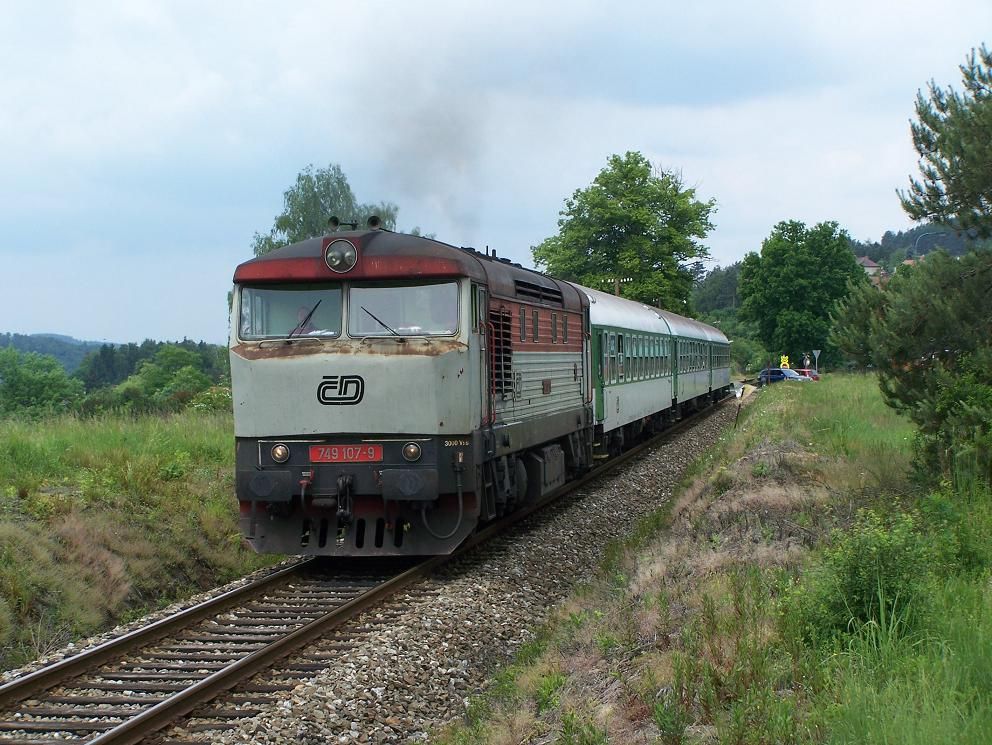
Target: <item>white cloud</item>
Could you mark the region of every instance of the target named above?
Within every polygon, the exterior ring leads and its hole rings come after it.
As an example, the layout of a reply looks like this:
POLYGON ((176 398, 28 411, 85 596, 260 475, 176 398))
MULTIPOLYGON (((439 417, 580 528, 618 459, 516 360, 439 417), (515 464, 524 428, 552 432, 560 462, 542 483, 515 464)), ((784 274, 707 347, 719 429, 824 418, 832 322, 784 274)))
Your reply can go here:
POLYGON ((637 149, 667 168, 679 169, 703 199, 717 199, 716 229, 708 241, 718 262, 728 264, 757 248, 779 219, 834 220, 863 240, 909 225, 895 197, 917 165, 907 129, 916 92, 933 77, 942 85, 961 85, 957 68, 992 20, 992 7, 978 0, 948 0, 940 15, 968 23, 934 23, 932 4, 910 2, 708 3, 485 2, 241 3, 163 3, 146 1, 13 5, 0 18, 0 170, 0 251, 6 266, 0 278, 0 330, 55 331, 118 339, 204 334, 214 342, 223 339, 223 301, 235 262, 247 257, 251 233, 267 229, 296 173, 306 164, 341 163, 360 199, 397 201, 402 227, 418 226, 456 244, 488 245, 527 264, 530 247, 554 232, 565 197, 590 182, 611 154, 637 149), (149 299, 188 296, 182 307, 149 299), (25 289, 38 276, 47 276, 43 289, 25 289), (85 315, 67 310, 89 302, 85 315))

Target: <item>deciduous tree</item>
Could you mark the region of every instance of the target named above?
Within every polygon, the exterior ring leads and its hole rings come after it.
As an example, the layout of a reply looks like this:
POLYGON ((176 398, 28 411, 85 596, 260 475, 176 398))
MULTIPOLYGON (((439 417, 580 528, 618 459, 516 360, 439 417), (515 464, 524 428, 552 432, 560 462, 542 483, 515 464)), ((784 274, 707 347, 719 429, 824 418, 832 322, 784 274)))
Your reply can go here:
POLYGON ((386 202, 364 204, 358 203, 343 171, 337 164, 331 164, 326 168, 316 169, 310 164, 298 174, 295 184, 284 193, 284 209, 276 218, 272 229, 266 234, 255 233, 252 243, 254 254, 260 256, 284 245, 322 235, 327 231, 328 217, 336 216, 343 221, 357 221, 361 226, 370 215, 377 215, 382 221, 382 226, 388 229, 395 227, 398 208, 394 203, 386 202))
POLYGON ((763 243, 760 255, 752 252, 744 258, 740 273, 741 318, 757 324, 760 339, 767 349, 776 354, 798 355, 816 348, 826 350, 820 362, 832 363, 834 359, 828 340, 830 325, 829 315, 836 302, 848 295, 850 282, 868 282, 851 250, 849 236, 834 222, 823 222, 811 228, 796 220, 778 223, 763 243))
POLYGON ((30 352, 23 354, 10 347, 0 348, 0 416, 36 416, 68 410, 82 398, 83 386, 80 381, 69 377, 60 363, 53 357, 30 352))
POLYGON ((941 89, 931 80, 927 96, 919 91, 915 107, 918 121, 911 123, 914 146, 919 154, 921 180, 911 178, 909 193, 899 193, 903 208, 913 219, 945 222, 960 230, 971 231, 982 237, 992 236, 992 53, 983 45, 977 52, 973 49, 965 65, 960 66, 965 90, 960 93, 951 88, 941 89))
POLYGON ((532 250, 536 266, 554 276, 612 292, 618 284, 622 295, 646 303, 681 312, 687 308, 694 278, 692 262, 709 256, 701 242, 713 227, 709 219, 715 208, 715 201, 700 202, 696 199, 695 190, 684 186, 679 173, 654 169, 645 156, 638 152, 628 152, 623 156, 613 155, 590 186, 575 191, 560 214, 558 235, 550 237, 532 250))

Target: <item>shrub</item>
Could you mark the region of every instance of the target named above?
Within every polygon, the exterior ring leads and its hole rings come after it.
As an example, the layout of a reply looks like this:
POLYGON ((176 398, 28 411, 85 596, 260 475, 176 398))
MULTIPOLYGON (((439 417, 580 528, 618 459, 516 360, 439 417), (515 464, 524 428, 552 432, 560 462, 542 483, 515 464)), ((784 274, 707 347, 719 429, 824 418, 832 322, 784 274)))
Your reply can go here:
POLYGON ((960 574, 977 577, 992 567, 992 504, 986 487, 982 487, 969 499, 959 491, 946 487, 924 498, 920 506, 924 521, 930 534, 934 551, 935 567, 949 575, 960 574))
POLYGON ((793 632, 814 643, 824 643, 869 622, 878 623, 884 617, 892 617, 898 613, 906 617, 903 611, 918 612, 923 601, 933 555, 927 541, 916 528, 916 520, 910 514, 899 514, 886 521, 873 510, 861 510, 855 523, 847 532, 835 531, 832 546, 824 551, 818 564, 787 592, 783 600, 783 621, 793 632))
POLYGON ((231 388, 228 386, 213 386, 196 394, 189 403, 194 410, 203 411, 213 411, 230 412, 233 406, 231 388))

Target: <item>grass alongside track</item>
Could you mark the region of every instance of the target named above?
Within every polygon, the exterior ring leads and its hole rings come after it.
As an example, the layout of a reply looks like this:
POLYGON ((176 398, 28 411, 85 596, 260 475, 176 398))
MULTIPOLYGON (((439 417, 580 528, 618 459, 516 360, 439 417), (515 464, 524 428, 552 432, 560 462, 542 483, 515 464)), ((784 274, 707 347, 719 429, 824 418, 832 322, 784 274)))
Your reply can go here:
POLYGON ((170 601, 233 578, 272 561, 245 550, 239 537, 232 479, 233 447, 231 414, 189 411, 174 416, 133 418, 110 416, 93 419, 61 418, 32 423, 0 422, 0 666, 7 668, 170 601))
POLYGON ((695 464, 674 505, 647 519, 626 545, 613 546, 598 578, 576 593, 509 666, 500 671, 485 692, 471 701, 464 723, 453 723, 431 741, 451 744, 536 742, 586 744, 613 742, 707 743, 992 743, 992 497, 986 488, 921 494, 910 479, 914 429, 883 404, 874 378, 833 375, 816 384, 776 385, 760 392, 743 408, 738 429, 695 464))

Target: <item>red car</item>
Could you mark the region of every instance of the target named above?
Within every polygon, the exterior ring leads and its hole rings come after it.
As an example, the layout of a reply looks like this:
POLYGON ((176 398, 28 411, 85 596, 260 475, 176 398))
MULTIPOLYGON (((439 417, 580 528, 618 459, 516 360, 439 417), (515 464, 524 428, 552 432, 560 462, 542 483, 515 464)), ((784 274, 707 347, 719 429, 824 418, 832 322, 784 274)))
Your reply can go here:
POLYGON ((795 369, 795 372, 808 377, 815 381, 819 381, 820 377, 817 371, 813 369, 805 368, 795 369))

